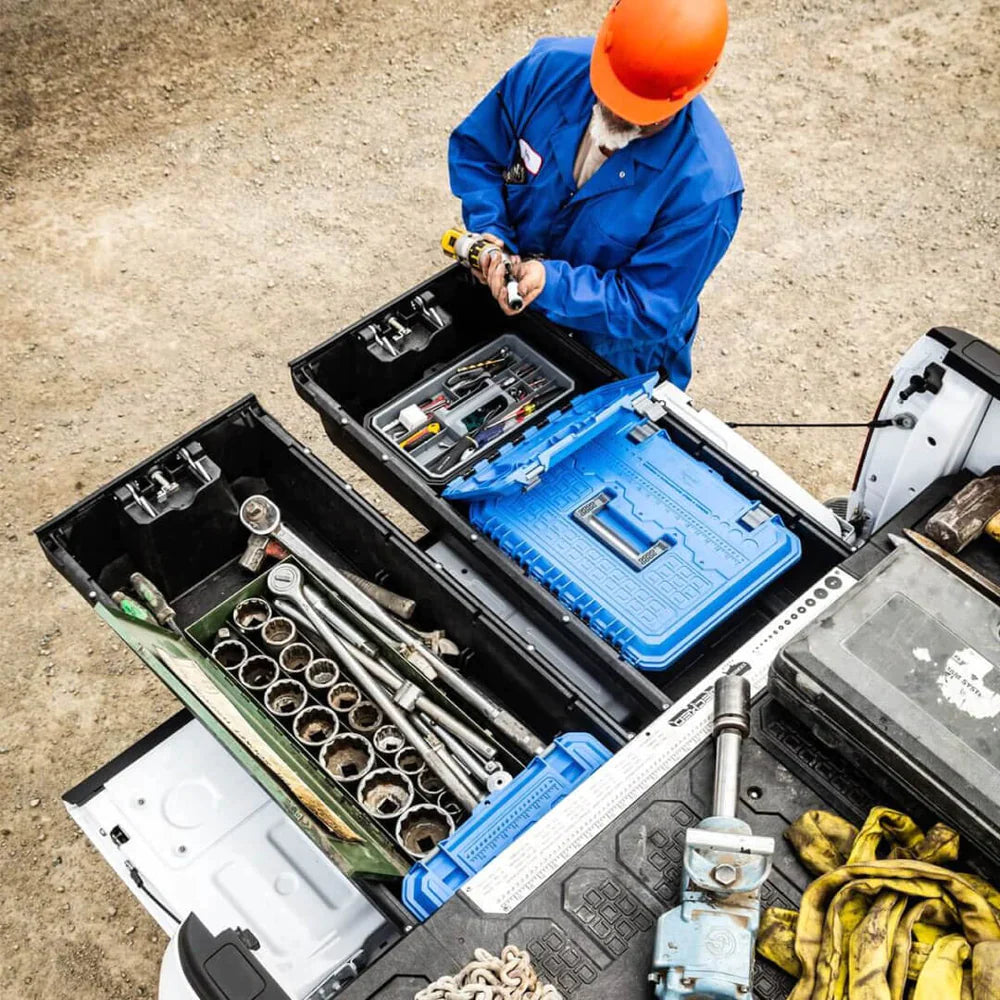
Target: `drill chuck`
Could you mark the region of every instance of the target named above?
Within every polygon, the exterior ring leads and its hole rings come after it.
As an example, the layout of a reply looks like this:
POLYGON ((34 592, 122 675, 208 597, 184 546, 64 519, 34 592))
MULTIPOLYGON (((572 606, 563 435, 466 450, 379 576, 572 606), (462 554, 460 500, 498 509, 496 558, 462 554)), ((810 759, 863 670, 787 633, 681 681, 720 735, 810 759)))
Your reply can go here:
POLYGON ((520 293, 518 283, 513 275, 511 258, 500 246, 478 234, 464 232, 457 229, 450 229, 442 236, 441 247, 445 254, 471 270, 482 271, 482 266, 488 256, 494 253, 500 254, 505 270, 505 284, 508 303, 513 311, 519 311, 523 305, 523 299, 520 293))

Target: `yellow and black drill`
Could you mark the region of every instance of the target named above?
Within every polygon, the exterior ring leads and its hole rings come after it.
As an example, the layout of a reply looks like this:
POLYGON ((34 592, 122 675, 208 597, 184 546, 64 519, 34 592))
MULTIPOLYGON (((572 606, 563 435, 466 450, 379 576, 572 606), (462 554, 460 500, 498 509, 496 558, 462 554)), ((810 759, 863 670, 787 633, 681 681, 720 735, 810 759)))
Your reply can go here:
POLYGON ((445 254, 471 270, 476 270, 482 273, 482 265, 490 254, 499 253, 505 269, 505 279, 508 304, 512 310, 517 311, 523 307, 523 299, 519 291, 518 283, 513 274, 512 260, 504 250, 481 235, 456 229, 450 229, 442 236, 441 245, 445 254))

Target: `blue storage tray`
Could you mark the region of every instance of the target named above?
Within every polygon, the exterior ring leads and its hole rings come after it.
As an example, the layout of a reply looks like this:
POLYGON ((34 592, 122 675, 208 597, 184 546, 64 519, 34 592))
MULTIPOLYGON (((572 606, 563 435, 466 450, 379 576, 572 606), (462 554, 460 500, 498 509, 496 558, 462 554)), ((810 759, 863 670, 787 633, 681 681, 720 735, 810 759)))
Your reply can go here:
POLYGON ((688 455, 637 410, 655 379, 641 376, 575 399, 568 413, 447 489, 446 497, 470 500, 469 520, 631 662, 642 670, 663 671, 699 639, 800 558, 801 543, 774 514, 742 495, 709 467, 688 455))
POLYGON ((510 784, 483 800, 452 836, 441 842, 432 856, 414 865, 403 880, 402 897, 407 908, 420 919, 426 919, 460 889, 465 882, 484 867, 613 755, 593 736, 585 733, 568 733, 558 737, 543 755, 534 758, 510 784))

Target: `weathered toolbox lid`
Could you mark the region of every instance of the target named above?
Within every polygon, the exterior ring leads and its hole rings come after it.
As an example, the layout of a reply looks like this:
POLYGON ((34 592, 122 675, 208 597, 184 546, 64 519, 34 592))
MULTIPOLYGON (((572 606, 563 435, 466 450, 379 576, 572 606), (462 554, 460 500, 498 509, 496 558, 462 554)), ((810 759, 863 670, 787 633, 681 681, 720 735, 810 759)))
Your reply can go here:
POLYGON ((690 456, 644 416, 641 405, 657 376, 642 376, 599 389, 576 399, 565 414, 477 470, 445 495, 470 500, 469 520, 633 664, 645 670, 663 670, 703 636, 801 557, 801 543, 776 514, 740 493, 704 463, 690 456))
POLYGON ((534 485, 542 473, 572 454, 605 429, 612 418, 624 410, 632 413, 637 400, 648 396, 659 380, 659 376, 653 373, 615 382, 574 398, 568 409, 544 426, 528 428, 520 441, 502 449, 496 459, 478 464, 469 475, 455 480, 442 492, 447 499, 469 501, 486 497, 515 493, 534 485))
POLYGON ((994 851, 1000 833, 1000 607, 913 545, 906 541, 839 600, 830 612, 782 649, 773 669, 773 684, 781 700, 815 721, 831 742, 891 774, 913 799, 923 802, 939 819, 994 851))

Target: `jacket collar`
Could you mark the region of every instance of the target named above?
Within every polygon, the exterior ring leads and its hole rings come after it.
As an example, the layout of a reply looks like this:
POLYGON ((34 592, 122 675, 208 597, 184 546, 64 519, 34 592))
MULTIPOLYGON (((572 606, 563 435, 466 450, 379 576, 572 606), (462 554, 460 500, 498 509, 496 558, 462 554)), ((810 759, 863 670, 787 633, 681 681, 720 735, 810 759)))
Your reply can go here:
MULTIPOLYGON (((690 112, 686 106, 667 127, 655 135, 634 141, 614 153, 573 196, 573 201, 578 202, 615 190, 630 187, 635 183, 637 163, 642 163, 659 171, 667 167, 682 138, 690 112)), ((577 152, 590 118, 596 98, 588 84, 572 94, 567 94, 561 104, 562 124, 553 130, 551 137, 552 149, 557 166, 567 183, 574 188, 573 169, 577 152)))

